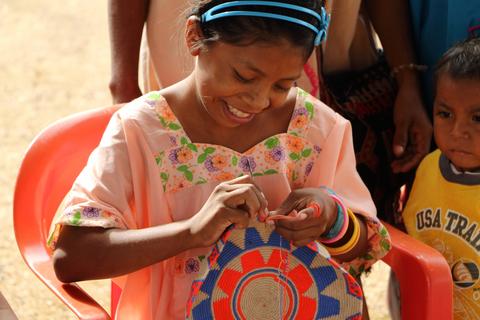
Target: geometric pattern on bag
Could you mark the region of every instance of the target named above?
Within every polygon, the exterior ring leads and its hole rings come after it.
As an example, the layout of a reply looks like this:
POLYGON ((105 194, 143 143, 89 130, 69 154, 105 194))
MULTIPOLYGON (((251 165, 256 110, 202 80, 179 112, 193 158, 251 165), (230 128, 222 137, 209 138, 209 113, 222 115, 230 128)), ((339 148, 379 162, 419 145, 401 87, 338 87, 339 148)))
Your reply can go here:
POLYGON ((208 258, 202 261, 207 264, 206 272, 193 282, 186 313, 187 319, 352 319, 361 319, 363 294, 360 287, 353 277, 336 263, 319 243, 313 242, 306 246, 296 247, 275 232, 271 226, 257 221, 252 221, 247 229, 229 228, 213 248, 208 258))

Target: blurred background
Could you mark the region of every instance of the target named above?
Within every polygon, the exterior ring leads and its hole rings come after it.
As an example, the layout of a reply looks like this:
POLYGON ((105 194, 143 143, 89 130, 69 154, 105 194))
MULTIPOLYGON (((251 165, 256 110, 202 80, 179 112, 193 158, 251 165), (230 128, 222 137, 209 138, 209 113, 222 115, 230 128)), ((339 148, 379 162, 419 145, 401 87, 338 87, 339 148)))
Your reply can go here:
MULTIPOLYGON (((107 18, 107 1, 90 1, 72 0, 54 1, 0 0, 0 7, 0 284, 0 290, 20 320, 75 319, 73 315, 33 274, 24 263, 19 253, 14 239, 12 217, 12 200, 16 175, 24 152, 37 133, 52 122, 67 115, 91 108, 111 105, 108 85, 110 70, 110 59, 107 18)), ((386 305, 385 292, 388 268, 381 263, 374 266, 372 274, 365 279, 365 291, 372 319, 389 319, 386 305)), ((109 281, 94 281, 81 284, 109 311, 109 281)))

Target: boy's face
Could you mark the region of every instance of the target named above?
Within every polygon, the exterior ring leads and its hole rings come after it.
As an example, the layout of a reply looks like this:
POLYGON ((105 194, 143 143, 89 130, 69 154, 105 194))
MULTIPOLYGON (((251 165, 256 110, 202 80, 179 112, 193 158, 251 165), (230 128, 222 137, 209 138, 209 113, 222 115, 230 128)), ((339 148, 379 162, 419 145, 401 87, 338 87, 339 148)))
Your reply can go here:
POLYGON ((437 93, 434 104, 434 135, 437 146, 458 169, 471 171, 480 169, 480 80, 460 79, 455 79, 446 74, 441 74, 437 81, 437 93))

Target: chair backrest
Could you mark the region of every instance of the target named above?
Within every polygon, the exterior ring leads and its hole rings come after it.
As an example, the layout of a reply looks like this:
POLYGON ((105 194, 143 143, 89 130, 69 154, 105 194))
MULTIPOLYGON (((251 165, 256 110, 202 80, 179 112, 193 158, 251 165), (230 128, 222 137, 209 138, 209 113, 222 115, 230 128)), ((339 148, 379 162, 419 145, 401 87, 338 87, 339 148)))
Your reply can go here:
POLYGON ((444 257, 436 250, 393 227, 385 223, 392 240, 392 247, 390 251, 383 259, 392 269, 396 276, 400 287, 400 306, 402 319, 415 320, 433 320, 440 319, 444 320, 453 319, 453 281, 451 275, 450 268, 444 257))
POLYGON ((26 263, 41 280, 81 319, 109 319, 109 314, 79 287, 75 284, 64 284, 58 281, 54 273, 51 258, 46 243, 51 222, 61 202, 81 170, 85 165, 91 152, 98 144, 111 116, 121 106, 114 106, 107 108, 95 109, 75 114, 54 123, 42 131, 29 146, 22 162, 17 178, 15 189, 13 209, 15 234, 18 247, 26 263))

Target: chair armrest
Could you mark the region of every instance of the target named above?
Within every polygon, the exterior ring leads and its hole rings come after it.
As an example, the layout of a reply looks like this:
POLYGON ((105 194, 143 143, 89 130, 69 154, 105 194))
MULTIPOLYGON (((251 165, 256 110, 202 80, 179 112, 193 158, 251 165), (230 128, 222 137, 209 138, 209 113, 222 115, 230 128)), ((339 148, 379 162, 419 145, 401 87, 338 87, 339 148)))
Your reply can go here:
POLYGON ((399 282, 402 319, 407 319, 411 320, 420 319, 424 320, 429 319, 452 319, 453 313, 453 283, 450 268, 446 260, 439 252, 416 239, 386 223, 384 223, 392 239, 392 249, 383 259, 393 270, 399 282))
POLYGON ((38 263, 30 267, 41 281, 45 283, 50 290, 66 305, 70 308, 73 313, 81 320, 110 320, 111 318, 101 305, 100 305, 79 286, 75 283, 66 284, 59 281, 56 277, 51 260, 38 263))

